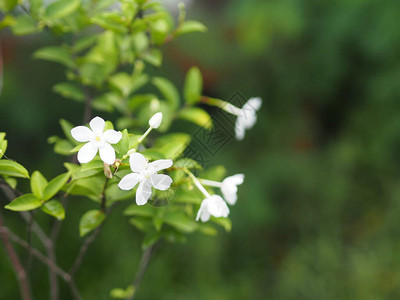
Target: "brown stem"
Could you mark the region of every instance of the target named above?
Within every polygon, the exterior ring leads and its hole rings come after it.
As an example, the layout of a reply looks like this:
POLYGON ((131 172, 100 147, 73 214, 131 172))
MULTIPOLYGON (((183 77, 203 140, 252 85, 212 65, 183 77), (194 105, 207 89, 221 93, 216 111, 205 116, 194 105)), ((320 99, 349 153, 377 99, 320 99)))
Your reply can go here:
MULTIPOLYGON (((39 239, 45 248, 48 256, 51 260, 56 261, 56 257, 55 253, 54 244, 52 240, 48 237, 37 223, 33 219, 31 214, 27 212, 20 212, 20 214, 25 221, 28 225, 28 232, 33 231, 39 239)), ((58 293, 58 284, 57 277, 53 269, 49 268, 50 293, 51 298, 49 299, 55 300, 59 298, 58 293)), ((0 187, 4 193, 7 197, 10 202, 18 196, 16 195, 21 195, 22 193, 8 185, 4 180, 0 180, 0 187)), ((27 247, 28 251, 31 255, 30 248, 32 247, 27 247)), ((27 244, 30 245, 30 243, 27 244)))
POLYGON ((149 262, 155 250, 158 245, 158 243, 155 244, 147 248, 142 253, 142 254, 138 269, 136 273, 133 281, 131 285, 134 287, 134 291, 133 295, 127 300, 133 300, 135 297, 138 289, 146 271, 148 267, 149 262))
MULTIPOLYGON (((20 288, 21 295, 23 300, 29 300, 32 298, 31 295, 30 285, 25 268, 23 267, 19 258, 15 250, 10 241, 9 235, 5 231, 0 230, 0 236, 15 271, 17 276, 17 278, 20 288)), ((4 224, 3 217, 0 211, 0 228, 3 228, 4 224)))
MULTIPOLYGON (((72 277, 80 267, 87 252, 89 248, 89 247, 94 241, 97 237, 101 230, 104 225, 104 223, 98 227, 86 238, 84 242, 81 246, 69 272, 69 273, 72 277)), ((105 183, 103 189, 101 196, 102 203, 101 204, 102 211, 107 215, 111 212, 113 206, 110 206, 108 210, 106 212, 106 197, 105 193, 107 185, 109 179, 107 178, 105 183)))
POLYGON ((83 123, 87 123, 91 120, 92 116, 92 108, 91 104, 93 99, 90 95, 87 88, 84 85, 83 90, 84 88, 85 99, 84 114, 83 119, 83 123))
POLYGON ((44 255, 39 251, 29 245, 26 241, 22 239, 12 232, 9 228, 5 227, 0 224, 0 234, 5 235, 17 244, 26 249, 31 249, 31 254, 35 257, 49 268, 56 274, 60 276, 68 285, 70 288, 71 292, 75 299, 81 299, 75 283, 73 278, 67 272, 62 269, 52 260, 48 257, 44 255))
POLYGON ((102 226, 98 226, 92 234, 87 237, 84 242, 81 246, 79 250, 78 254, 75 259, 69 272, 70 276, 73 276, 80 267, 85 256, 91 244, 96 238, 100 232, 102 226))

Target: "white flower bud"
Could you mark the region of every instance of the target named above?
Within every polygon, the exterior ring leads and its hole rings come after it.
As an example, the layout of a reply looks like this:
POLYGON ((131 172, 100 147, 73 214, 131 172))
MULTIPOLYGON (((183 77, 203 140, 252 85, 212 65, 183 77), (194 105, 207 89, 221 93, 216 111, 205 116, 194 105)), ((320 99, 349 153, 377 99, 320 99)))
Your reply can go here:
POLYGON ((163 117, 163 114, 161 112, 157 112, 159 113, 154 114, 149 121, 149 126, 152 128, 157 129, 160 125, 162 121, 163 117))

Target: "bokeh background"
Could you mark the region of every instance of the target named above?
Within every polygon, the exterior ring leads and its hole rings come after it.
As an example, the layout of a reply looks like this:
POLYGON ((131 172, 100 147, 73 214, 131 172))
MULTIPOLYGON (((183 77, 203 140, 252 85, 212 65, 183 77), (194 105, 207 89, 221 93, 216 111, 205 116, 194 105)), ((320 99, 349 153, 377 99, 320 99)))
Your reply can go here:
MULTIPOLYGON (((185 73, 193 64, 201 67, 205 82, 205 94, 227 100, 238 91, 246 96, 261 96, 264 101, 256 126, 248 132, 243 142, 231 141, 209 164, 226 164, 229 174, 242 173, 246 175, 245 183, 239 189, 239 202, 231 209, 232 233, 226 233, 222 228, 216 238, 196 234, 190 235, 186 244, 162 244, 151 263, 138 295, 139 299, 398 299, 400 294, 400 3, 396 0, 381 1, 371 0, 262 0, 201 1, 193 0, 187 4, 189 18, 201 21, 209 27, 209 33, 184 36, 165 47, 165 62, 162 70, 154 70, 172 79, 178 87, 182 85, 185 73)), ((55 64, 33 60, 31 54, 41 46, 56 41, 46 34, 17 38, 3 32, 2 45, 4 68, 3 88, 0 98, 0 131, 6 131, 9 142, 8 155, 34 170, 39 168, 48 178, 62 171, 63 157, 56 155, 46 141, 50 135, 61 134, 58 118, 65 118, 75 124, 81 123, 83 109, 81 105, 62 98, 52 92, 50 87, 64 79, 63 69, 55 64)), ((109 299, 109 291, 115 287, 126 287, 131 281, 139 260, 141 234, 120 217, 122 206, 112 214, 99 237, 92 246, 77 277, 84 299, 109 299)), ((67 268, 71 263, 79 246, 77 222, 82 213, 96 204, 75 197, 69 204, 69 216, 62 229, 57 255, 61 266, 67 268)), ((4 249, 0 246, 0 299, 18 299, 17 283, 4 249)), ((31 267, 34 291, 39 299, 48 299, 47 270, 34 260, 31 267)), ((17 215, 3 211, 9 224, 23 236, 26 229, 17 215)), ((51 222, 50 218, 37 216, 44 226, 51 222)), ((71 299, 62 281, 60 282, 65 299, 71 299)), ((113 115, 101 114, 112 119, 113 115)))

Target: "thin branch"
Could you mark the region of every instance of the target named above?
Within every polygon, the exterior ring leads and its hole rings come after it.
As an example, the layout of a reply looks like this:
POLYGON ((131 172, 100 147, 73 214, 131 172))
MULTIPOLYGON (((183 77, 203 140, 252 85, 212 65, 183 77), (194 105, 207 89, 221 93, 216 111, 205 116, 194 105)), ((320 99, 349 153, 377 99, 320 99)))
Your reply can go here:
POLYGON ((35 257, 49 268, 54 271, 54 273, 58 275, 68 284, 75 299, 81 299, 81 298, 77 289, 74 281, 72 277, 67 272, 62 269, 52 260, 30 245, 24 240, 19 237, 15 234, 8 228, 0 224, 0 234, 5 235, 17 244, 26 249, 31 249, 31 253, 35 257))
POLYGON ((135 298, 138 289, 146 271, 148 267, 149 262, 155 250, 158 245, 158 243, 157 243, 147 248, 142 253, 142 254, 138 269, 136 273, 133 281, 131 285, 134 287, 134 291, 133 295, 127 300, 132 300, 135 298))
POLYGON ((84 242, 81 246, 79 250, 78 254, 73 263, 71 268, 70 269, 69 273, 72 277, 74 275, 81 265, 84 258, 91 244, 96 238, 100 232, 102 227, 103 226, 98 226, 92 234, 87 237, 84 242))
POLYGON ((91 120, 92 116, 92 103, 93 99, 90 95, 88 91, 87 87, 83 86, 85 97, 85 103, 84 110, 83 123, 87 123, 91 120))
MULTIPOLYGON (((15 271, 17 276, 17 278, 20 288, 22 299, 29 300, 33 297, 31 297, 30 285, 25 268, 23 267, 21 262, 15 250, 10 241, 9 236, 6 232, 0 230, 0 236, 15 271)), ((0 211, 0 229, 4 227, 3 217, 0 211)))
MULTIPOLYGON (((104 225, 104 221, 103 224, 102 224, 98 227, 86 238, 84 242, 81 246, 69 272, 69 273, 72 277, 80 267, 87 252, 89 248, 89 247, 94 241, 97 237, 101 230, 104 225)), ((105 206, 106 202, 106 197, 105 193, 106 189, 109 179, 107 178, 102 191, 101 198, 102 202, 101 203, 101 208, 103 212, 107 215, 110 213, 114 206, 110 206, 106 212, 105 206)))
MULTIPOLYGON (((46 235, 42 229, 33 219, 33 215, 28 212, 20 212, 20 214, 25 221, 28 225, 28 236, 30 241, 29 235, 31 230, 35 233, 45 248, 48 256, 51 260, 55 262, 56 260, 55 250, 53 241, 46 235)), ((59 298, 58 291, 58 285, 57 276, 53 269, 49 268, 49 272, 50 292, 51 299, 55 300, 59 298)), ((4 180, 0 180, 0 187, 9 200, 10 202, 22 193, 8 185, 4 180)), ((28 244, 28 252, 30 256, 31 252, 30 242, 28 244)))

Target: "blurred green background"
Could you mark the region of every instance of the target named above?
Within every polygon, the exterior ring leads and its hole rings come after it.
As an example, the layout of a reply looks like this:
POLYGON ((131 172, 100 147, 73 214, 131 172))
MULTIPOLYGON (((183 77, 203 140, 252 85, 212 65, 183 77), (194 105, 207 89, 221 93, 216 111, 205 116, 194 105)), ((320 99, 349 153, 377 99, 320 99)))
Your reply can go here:
MULTIPOLYGON (((247 133, 244 142, 231 141, 210 164, 226 164, 229 174, 242 173, 246 175, 245 183, 239 187, 239 200, 231 210, 232 233, 221 231, 217 237, 190 235, 186 244, 162 244, 151 263, 138 295, 140 299, 400 299, 400 184, 400 2, 396 0, 331 0, 205 1, 193 0, 188 7, 188 18, 200 20, 208 26, 209 33, 184 36, 165 47, 165 62, 161 73, 174 80, 178 87, 182 85, 185 72, 193 65, 201 66, 205 82, 205 94, 227 100, 238 91, 247 96, 261 96, 264 101, 256 126, 247 133)), ((62 135, 57 119, 65 118, 75 124, 81 124, 83 106, 58 97, 50 88, 64 78, 63 69, 55 64, 33 60, 30 54, 41 46, 56 41, 47 34, 18 38, 3 33, 4 86, 0 99, 0 131, 6 131, 9 142, 8 155, 33 170, 40 169, 48 178, 62 171, 63 157, 54 154, 45 139, 54 134, 62 135)), ((99 237, 92 246, 76 279, 85 299, 109 299, 109 291, 115 287, 127 287, 139 262, 141 234, 120 217, 121 207, 113 212, 99 237)), ((79 246, 77 222, 82 213, 96 204, 75 197, 69 204, 69 216, 63 227, 57 253, 61 268, 70 266, 79 246)), ((18 299, 17 284, 3 247, 0 247, 0 299, 18 299)), ((34 291, 38 299, 48 299, 47 270, 34 260, 31 267, 34 291)), ((25 227, 17 214, 4 211, 8 223, 24 237, 25 227)), ((61 281, 63 299, 70 299, 67 289, 61 281)), ((53 220, 37 215, 44 226, 53 220)))

